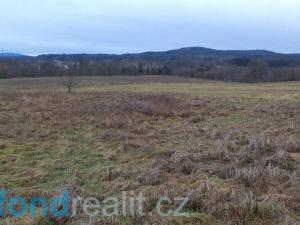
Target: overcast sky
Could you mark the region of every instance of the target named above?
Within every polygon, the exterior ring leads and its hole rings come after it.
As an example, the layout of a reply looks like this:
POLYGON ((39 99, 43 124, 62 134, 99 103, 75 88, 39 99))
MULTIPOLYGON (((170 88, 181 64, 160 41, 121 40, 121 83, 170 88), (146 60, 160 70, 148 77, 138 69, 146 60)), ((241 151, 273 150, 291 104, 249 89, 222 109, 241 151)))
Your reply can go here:
POLYGON ((200 46, 221 49, 265 49, 283 52, 300 52, 300 0, 295 0, 0 0, 0 47, 6 52, 16 52, 34 55, 44 53, 115 53, 136 52, 164 50, 190 46, 200 46))

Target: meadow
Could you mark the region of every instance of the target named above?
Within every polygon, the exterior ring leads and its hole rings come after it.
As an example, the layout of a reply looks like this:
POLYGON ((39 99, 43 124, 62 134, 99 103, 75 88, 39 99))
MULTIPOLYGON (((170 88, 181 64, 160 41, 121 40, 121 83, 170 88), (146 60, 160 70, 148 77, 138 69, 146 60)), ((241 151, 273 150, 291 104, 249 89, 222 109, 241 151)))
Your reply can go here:
POLYGON ((75 86, 71 94, 66 93, 66 89, 62 86, 60 78, 25 78, 0 80, 0 187, 26 197, 38 195, 52 196, 67 188, 71 195, 94 196, 100 199, 126 191, 144 192, 146 212, 152 212, 159 197, 163 195, 174 197, 179 196, 188 196, 189 200, 184 210, 188 216, 160 217, 154 213, 145 216, 101 218, 70 217, 64 220, 57 220, 53 218, 29 218, 15 219, 5 215, 0 224, 26 224, 31 225, 54 224, 127 224, 179 224, 228 225, 232 224, 251 225, 295 225, 300 223, 300 82, 246 84, 217 82, 180 77, 163 76, 119 77, 88 77, 80 78, 80 83, 75 86))

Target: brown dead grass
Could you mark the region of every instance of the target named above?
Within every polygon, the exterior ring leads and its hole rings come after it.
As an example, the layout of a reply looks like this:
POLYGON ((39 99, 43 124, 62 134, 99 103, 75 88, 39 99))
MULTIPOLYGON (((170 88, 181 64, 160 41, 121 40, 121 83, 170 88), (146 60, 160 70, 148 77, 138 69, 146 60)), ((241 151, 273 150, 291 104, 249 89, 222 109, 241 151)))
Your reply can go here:
MULTIPOLYGON (((185 224, 211 224, 235 222, 235 224, 285 224, 291 224, 299 219, 300 210, 299 206, 300 162, 298 155, 300 151, 299 139, 300 105, 298 101, 286 102, 272 99, 252 102, 238 98, 226 97, 193 97, 185 95, 138 93, 75 93, 71 95, 45 92, 21 93, 0 93, 0 144, 1 164, 0 187, 8 187, 21 188, 24 193, 54 192, 58 186, 67 186, 82 193, 91 193, 98 197, 108 196, 127 190, 143 191, 151 203, 163 194, 174 196, 190 195, 188 211, 194 213, 201 213, 200 217, 184 218, 185 224), (43 185, 38 187, 23 176, 38 179, 43 185), (88 186, 90 179, 94 182, 92 187, 88 186), (45 190, 46 186, 54 189, 45 190)), ((177 224, 181 218, 161 218, 139 218, 126 224, 177 224)), ((112 224, 123 224, 119 221, 108 220, 95 223, 112 224)), ((153 208, 153 204, 148 204, 148 209, 153 208)))

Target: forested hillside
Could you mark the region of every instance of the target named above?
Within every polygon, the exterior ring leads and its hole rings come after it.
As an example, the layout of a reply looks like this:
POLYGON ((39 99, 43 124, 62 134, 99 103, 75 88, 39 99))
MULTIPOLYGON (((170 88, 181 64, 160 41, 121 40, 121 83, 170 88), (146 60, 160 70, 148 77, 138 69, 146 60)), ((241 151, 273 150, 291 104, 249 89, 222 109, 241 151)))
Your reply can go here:
POLYGON ((108 54, 72 54, 42 55, 34 57, 26 56, 15 54, 3 54, 0 58, 0 78, 27 77, 60 76, 68 75, 89 76, 93 76, 104 75, 108 76, 121 75, 176 75, 194 77, 215 80, 246 82, 271 81, 289 81, 300 80, 300 54, 284 54, 261 50, 233 50, 227 51, 196 47, 185 48, 163 52, 149 52, 137 54, 110 55, 108 54))

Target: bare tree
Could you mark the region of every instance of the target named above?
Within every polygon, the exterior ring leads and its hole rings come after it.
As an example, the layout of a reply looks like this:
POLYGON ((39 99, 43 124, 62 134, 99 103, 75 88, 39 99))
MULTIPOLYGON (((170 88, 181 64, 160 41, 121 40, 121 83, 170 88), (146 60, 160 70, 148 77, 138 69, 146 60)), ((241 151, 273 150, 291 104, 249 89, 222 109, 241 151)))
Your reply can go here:
POLYGON ((76 64, 75 64, 73 69, 73 67, 70 69, 71 68, 67 65, 64 66, 65 71, 65 75, 63 77, 63 85, 67 88, 69 95, 72 91, 73 87, 79 84, 80 82, 79 77, 77 75, 77 69, 78 65, 76 64))
POLYGON ((250 79, 251 79, 254 81, 262 81, 267 79, 269 74, 269 68, 268 64, 264 61, 260 59, 254 59, 250 61, 248 66, 249 70, 250 79))

